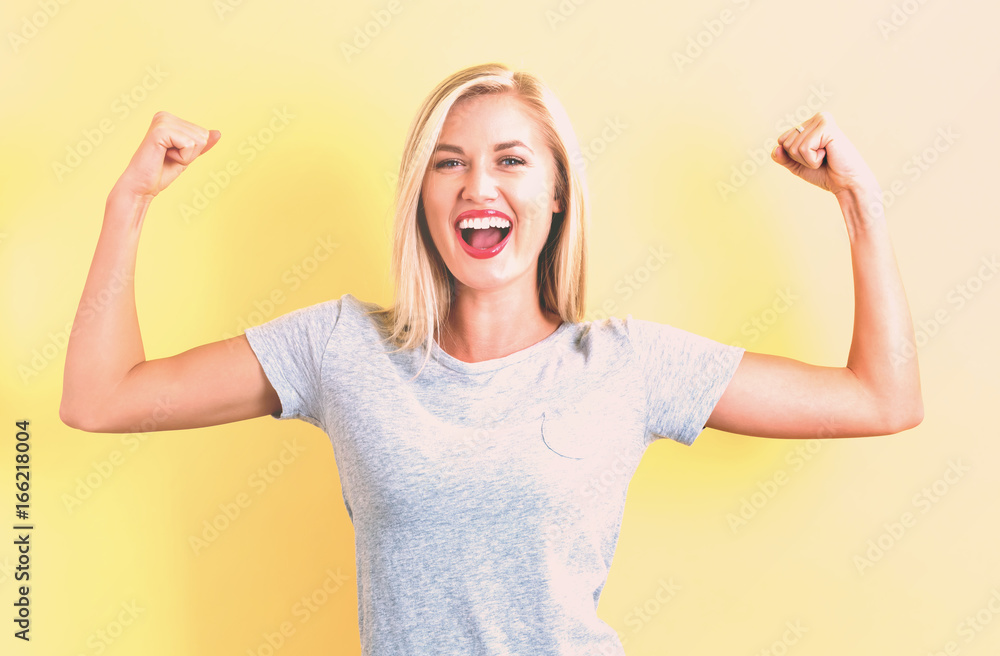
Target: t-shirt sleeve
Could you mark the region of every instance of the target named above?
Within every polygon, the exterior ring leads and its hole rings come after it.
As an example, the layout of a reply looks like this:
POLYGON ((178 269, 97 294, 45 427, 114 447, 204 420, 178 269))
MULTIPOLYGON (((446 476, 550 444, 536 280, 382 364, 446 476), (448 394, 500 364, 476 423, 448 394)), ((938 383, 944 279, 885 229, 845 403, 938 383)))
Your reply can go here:
POLYGON ((629 314, 625 322, 629 338, 637 358, 646 392, 646 445, 665 436, 689 446, 703 430, 710 415, 734 374, 745 351, 742 347, 724 344, 670 325, 636 319, 629 314))
POLYGON ((297 309, 259 325, 247 328, 244 333, 262 368, 281 400, 281 411, 270 415, 277 419, 301 419, 323 429, 322 362, 332 334, 340 315, 342 299, 333 299, 319 304, 297 309))

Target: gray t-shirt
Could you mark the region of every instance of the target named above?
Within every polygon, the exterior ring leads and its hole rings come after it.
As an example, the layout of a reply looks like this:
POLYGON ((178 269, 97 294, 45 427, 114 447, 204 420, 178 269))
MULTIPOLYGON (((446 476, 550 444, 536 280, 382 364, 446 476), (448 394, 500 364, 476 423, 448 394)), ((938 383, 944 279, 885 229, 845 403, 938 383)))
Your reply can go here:
POLYGON ((331 439, 346 507, 355 530, 360 638, 365 656, 459 655, 610 656, 625 654, 617 634, 596 612, 617 543, 628 483, 648 445, 663 436, 690 445, 700 433, 736 369, 744 351, 674 327, 631 318, 563 324, 545 339, 506 357, 475 363, 461 362, 434 345, 433 357, 415 380, 423 355, 418 349, 394 354, 365 312, 379 307, 349 295, 295 310, 244 332, 282 404, 278 419, 299 418, 323 429, 331 439))

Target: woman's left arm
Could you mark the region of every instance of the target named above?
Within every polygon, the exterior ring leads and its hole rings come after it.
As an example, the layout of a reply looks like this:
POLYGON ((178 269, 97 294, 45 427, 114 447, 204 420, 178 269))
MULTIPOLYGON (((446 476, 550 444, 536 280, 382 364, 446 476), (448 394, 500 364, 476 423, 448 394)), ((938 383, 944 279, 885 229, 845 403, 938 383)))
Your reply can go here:
POLYGON ((846 367, 816 366, 785 357, 747 351, 705 426, 739 434, 777 438, 823 438, 885 435, 916 427, 923 419, 923 408, 912 321, 886 224, 880 187, 868 166, 828 113, 820 112, 802 124, 803 132, 793 129, 781 135, 771 157, 798 176, 834 194, 844 215, 851 249, 855 302, 853 337, 846 367))

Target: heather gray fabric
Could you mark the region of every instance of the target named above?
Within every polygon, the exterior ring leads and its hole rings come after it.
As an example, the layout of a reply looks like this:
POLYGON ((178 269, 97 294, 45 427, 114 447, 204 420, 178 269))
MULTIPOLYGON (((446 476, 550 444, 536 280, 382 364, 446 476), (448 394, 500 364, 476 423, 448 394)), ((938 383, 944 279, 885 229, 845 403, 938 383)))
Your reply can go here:
POLYGON ((244 332, 282 403, 279 419, 299 418, 323 429, 331 439, 345 503, 355 529, 361 645, 366 656, 462 655, 607 656, 624 654, 618 635, 595 613, 617 542, 628 483, 649 443, 663 436, 690 445, 698 435, 736 369, 744 351, 667 325, 627 318, 563 324, 546 339, 506 357, 472 364, 457 360, 434 345, 433 358, 414 382, 423 355, 416 350, 390 355, 365 311, 379 307, 349 295, 296 310, 244 332))

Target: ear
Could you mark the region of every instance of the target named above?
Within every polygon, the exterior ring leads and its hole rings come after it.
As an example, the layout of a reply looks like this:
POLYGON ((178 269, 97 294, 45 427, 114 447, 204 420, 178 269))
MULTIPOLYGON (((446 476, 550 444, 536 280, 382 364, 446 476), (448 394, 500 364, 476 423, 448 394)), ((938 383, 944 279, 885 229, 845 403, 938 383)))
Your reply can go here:
POLYGON ((553 199, 552 206, 552 213, 561 213, 565 211, 564 204, 557 194, 553 199))

